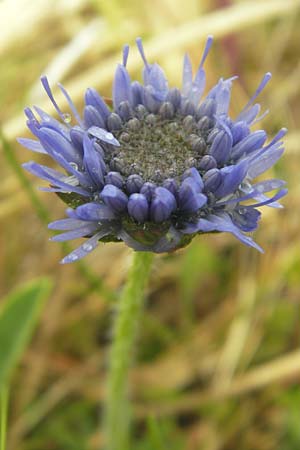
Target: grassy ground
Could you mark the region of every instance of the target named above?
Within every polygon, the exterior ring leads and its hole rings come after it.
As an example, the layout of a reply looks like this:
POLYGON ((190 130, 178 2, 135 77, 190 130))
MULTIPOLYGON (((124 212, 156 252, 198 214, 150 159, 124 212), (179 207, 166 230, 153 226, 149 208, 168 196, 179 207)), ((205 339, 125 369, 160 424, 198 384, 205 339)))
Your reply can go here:
MULTIPOLYGON (((114 311, 115 294, 122 288, 130 262, 130 251, 120 244, 101 246, 80 265, 61 266, 57 263, 67 249, 49 241, 50 233, 44 222, 62 217, 64 207, 57 197, 36 190, 37 181, 32 179, 29 185, 15 167, 32 156, 15 143, 15 137, 27 134, 22 110, 25 105, 38 104, 51 112, 50 106, 38 83, 40 73, 47 73, 52 83, 62 81, 80 108, 85 87, 94 86, 109 98, 114 69, 124 42, 133 43, 136 36, 142 35, 149 59, 162 63, 173 85, 179 85, 181 74, 178 69, 184 51, 189 51, 196 66, 199 59, 203 42, 208 33, 215 34, 216 41, 207 64, 208 84, 212 85, 220 76, 240 75, 234 86, 232 113, 236 113, 256 87, 263 73, 270 70, 273 74, 273 80, 261 97, 262 104, 272 112, 263 120, 263 126, 272 136, 282 125, 289 128, 285 155, 273 171, 273 175, 288 180, 289 194, 284 200, 285 210, 265 209, 260 229, 254 237, 265 249, 264 256, 244 247, 228 235, 214 235, 195 239, 188 248, 173 255, 157 257, 148 293, 147 307, 136 348, 136 363, 132 373, 132 398, 135 414, 135 450, 275 450, 300 450, 300 333, 299 318, 300 296, 300 248, 299 225, 300 195, 299 173, 300 63, 299 0, 232 1, 210 0, 146 0, 142 3, 135 0, 77 0, 73 2, 48 0, 5 0, 0 3, 0 123, 7 142, 0 154, 2 187, 0 193, 0 271, 2 295, 38 276, 48 275, 55 281, 55 289, 46 307, 34 339, 14 377, 11 392, 8 437, 8 450, 78 450, 99 449, 103 440, 99 423, 101 419, 111 322, 114 311)), ((134 48, 129 66, 132 75, 140 76, 141 63, 134 48)))

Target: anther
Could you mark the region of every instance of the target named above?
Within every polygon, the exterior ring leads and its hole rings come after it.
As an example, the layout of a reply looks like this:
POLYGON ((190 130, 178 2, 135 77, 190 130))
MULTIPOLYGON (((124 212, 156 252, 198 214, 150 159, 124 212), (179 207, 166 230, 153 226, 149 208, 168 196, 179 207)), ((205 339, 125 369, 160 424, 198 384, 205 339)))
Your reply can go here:
POLYGON ((195 127, 195 121, 192 115, 187 115, 183 120, 183 126, 187 132, 191 132, 195 127))
POLYGON ((197 128, 202 131, 206 131, 210 129, 213 125, 212 121, 211 120, 208 116, 203 116, 197 123, 197 128))
POLYGON ((141 105, 138 105, 135 109, 136 114, 139 119, 143 119, 146 115, 147 113, 147 109, 143 106, 145 105, 139 104, 141 105))
POLYGON ((177 110, 180 108, 182 96, 180 90, 177 88, 171 88, 168 93, 166 99, 167 101, 172 103, 175 109, 177 110))
POLYGON ((147 123, 151 125, 155 125, 156 123, 156 116, 154 114, 150 114, 145 118, 147 119, 145 119, 147 123))
POLYGON ((189 100, 185 100, 181 106, 180 110, 181 114, 185 116, 188 115, 194 115, 195 113, 195 108, 194 104, 190 101, 189 100))
POLYGON ((120 136, 120 140, 123 142, 124 142, 128 143, 130 140, 130 134, 126 132, 122 132, 120 136))
POLYGON ((159 110, 159 114, 161 115, 163 119, 171 119, 174 115, 175 109, 174 111, 174 106, 169 102, 163 102, 159 110))
POLYGON ((196 158, 192 157, 190 157, 186 160, 185 165, 187 169, 192 167, 196 167, 197 163, 197 162, 196 158))
POLYGON ((196 135, 192 135, 191 140, 190 139, 192 149, 200 153, 205 151, 206 149, 206 144, 203 138, 196 135))
POLYGON ((115 159, 114 157, 110 163, 110 166, 111 170, 119 172, 123 172, 122 171, 124 168, 124 161, 122 159, 115 157, 115 159))
POLYGON ((207 143, 211 144, 214 140, 215 138, 218 134, 220 130, 218 128, 214 128, 209 134, 207 138, 207 143))
POLYGON ((217 164, 214 158, 210 155, 204 155, 200 161, 198 167, 200 170, 207 171, 209 170, 217 167, 217 164))
POLYGON ((118 130, 122 128, 122 121, 119 115, 115 113, 111 113, 109 117, 107 119, 107 126, 110 131, 114 131, 118 130))
POLYGON ((128 128, 133 131, 137 131, 140 127, 141 126, 140 121, 136 118, 132 118, 134 119, 130 119, 127 124, 128 128))
POLYGON ((122 118, 124 121, 128 121, 129 119, 133 117, 133 111, 128 101, 124 101, 120 103, 118 107, 118 113, 122 118))

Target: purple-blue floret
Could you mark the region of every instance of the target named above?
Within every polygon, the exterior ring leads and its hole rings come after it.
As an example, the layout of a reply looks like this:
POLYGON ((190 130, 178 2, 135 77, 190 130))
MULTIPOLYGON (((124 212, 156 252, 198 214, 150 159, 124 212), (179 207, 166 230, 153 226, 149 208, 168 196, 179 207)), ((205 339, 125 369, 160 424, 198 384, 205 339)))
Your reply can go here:
POLYGON ((247 233, 257 229, 261 213, 257 208, 267 205, 274 208, 282 207, 278 201, 287 193, 284 181, 276 179, 254 181, 257 177, 274 165, 284 152, 282 139, 287 130, 282 128, 268 144, 265 130, 250 130, 264 115, 258 116, 261 108, 256 99, 272 76, 266 73, 256 91, 236 119, 230 118, 229 111, 232 85, 235 78, 221 79, 205 96, 206 76, 203 66, 212 44, 213 37, 209 36, 198 68, 194 77, 189 56, 184 56, 182 89, 171 88, 162 68, 157 63, 151 64, 147 61, 141 39, 137 39, 137 46, 144 64, 143 83, 132 81, 126 67, 130 46, 124 46, 122 64, 117 65, 113 85, 112 96, 113 108, 110 108, 94 88, 88 88, 85 93, 83 114, 79 114, 68 93, 62 85, 58 85, 68 103, 71 114, 63 113, 56 102, 46 76, 41 77, 42 84, 58 115, 58 120, 37 107, 25 109, 28 128, 36 139, 20 138, 18 142, 32 151, 48 155, 61 167, 61 171, 33 162, 25 163, 23 167, 49 184, 41 190, 57 193, 68 205, 67 218, 50 223, 49 229, 62 231, 51 240, 58 241, 86 238, 80 246, 63 259, 62 264, 78 260, 96 248, 99 242, 122 241, 136 251, 169 252, 184 246, 197 234, 216 232, 229 232, 244 244, 262 250, 247 233))

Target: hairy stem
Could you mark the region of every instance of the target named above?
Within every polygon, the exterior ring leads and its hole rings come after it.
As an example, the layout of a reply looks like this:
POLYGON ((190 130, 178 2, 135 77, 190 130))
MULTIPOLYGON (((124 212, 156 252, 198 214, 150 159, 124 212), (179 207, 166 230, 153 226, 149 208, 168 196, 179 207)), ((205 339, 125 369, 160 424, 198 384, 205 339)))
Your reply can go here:
POLYGON ((153 253, 141 252, 136 252, 133 257, 132 267, 129 273, 127 283, 120 299, 115 319, 113 340, 111 349, 110 362, 110 368, 108 376, 107 410, 106 423, 106 432, 107 446, 108 450, 125 450, 129 449, 130 412, 128 397, 128 378, 137 329, 144 301, 144 290, 149 277, 153 257, 153 253))
POLYGON ((8 388, 5 386, 2 390, 0 396, 0 450, 5 450, 6 448, 6 444, 7 424, 8 402, 8 388))

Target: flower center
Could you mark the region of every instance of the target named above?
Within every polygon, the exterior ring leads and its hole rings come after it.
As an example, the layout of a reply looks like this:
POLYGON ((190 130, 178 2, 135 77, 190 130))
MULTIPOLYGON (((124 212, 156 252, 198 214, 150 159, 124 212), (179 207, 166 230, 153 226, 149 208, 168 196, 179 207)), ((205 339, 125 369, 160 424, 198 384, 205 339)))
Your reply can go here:
POLYGON ((192 115, 182 116, 173 114, 172 117, 165 117, 167 114, 150 114, 145 112, 137 117, 130 118, 122 127, 119 131, 113 131, 122 146, 116 147, 109 156, 109 163, 111 170, 116 170, 126 177, 132 174, 139 174, 144 180, 159 183, 168 178, 174 178, 179 180, 185 170, 191 167, 198 167, 200 161, 207 149, 206 138, 207 133, 200 129, 196 119, 192 115))

